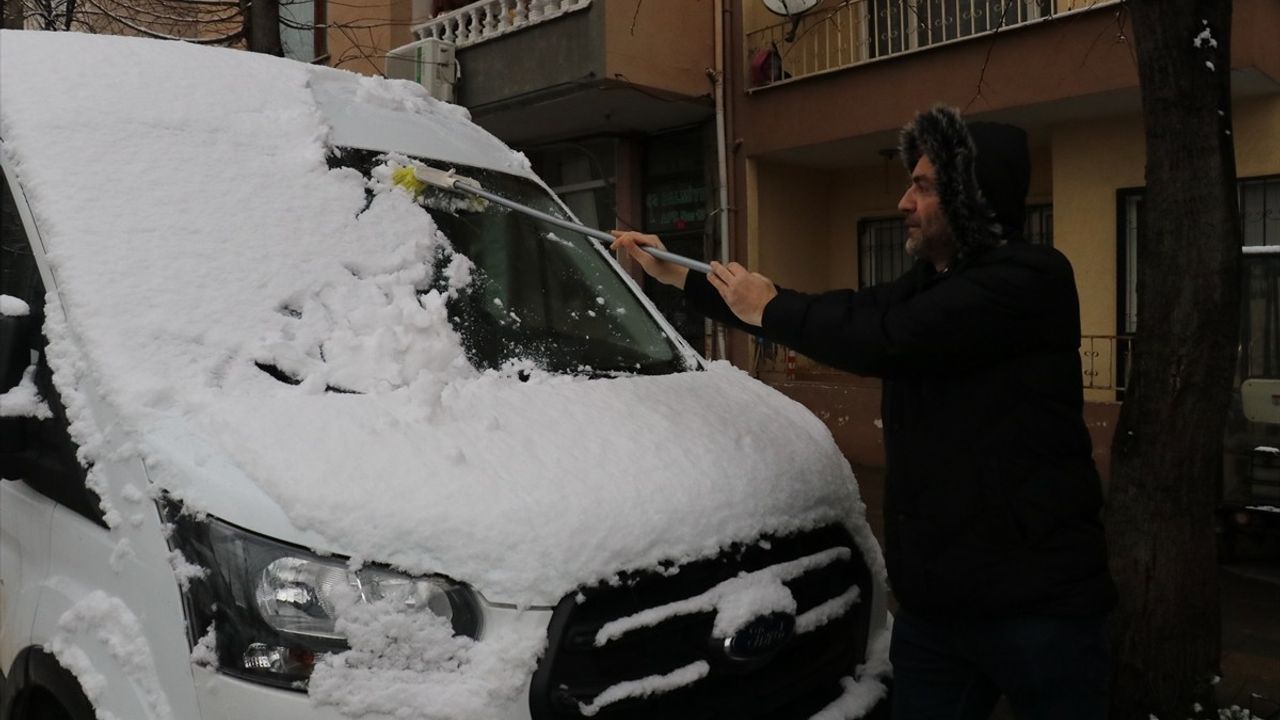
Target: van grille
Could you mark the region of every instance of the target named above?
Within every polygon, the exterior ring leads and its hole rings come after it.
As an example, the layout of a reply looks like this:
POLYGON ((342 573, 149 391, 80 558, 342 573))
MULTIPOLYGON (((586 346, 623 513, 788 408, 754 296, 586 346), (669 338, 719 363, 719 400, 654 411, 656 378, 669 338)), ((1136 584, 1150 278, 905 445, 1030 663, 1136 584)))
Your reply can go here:
POLYGON ((649 572, 626 575, 616 584, 601 584, 566 597, 556 606, 550 626, 548 649, 533 677, 530 701, 533 720, 571 720, 588 716, 582 711, 607 690, 622 683, 671 674, 704 661, 710 668, 701 679, 670 691, 598 705, 591 716, 603 720, 795 720, 811 716, 840 694, 839 678, 850 674, 864 657, 869 627, 872 592, 870 572, 845 528, 830 525, 819 530, 730 548, 713 558, 681 566, 676 573, 649 572), (712 641, 713 611, 672 616, 650 627, 634 629, 598 647, 596 633, 609 622, 697 596, 734 577, 838 548, 849 548, 838 561, 818 567, 785 582, 797 602, 797 617, 858 587, 859 599, 846 613, 811 631, 795 634, 775 655, 750 661, 729 659, 723 649, 723 641, 712 641))

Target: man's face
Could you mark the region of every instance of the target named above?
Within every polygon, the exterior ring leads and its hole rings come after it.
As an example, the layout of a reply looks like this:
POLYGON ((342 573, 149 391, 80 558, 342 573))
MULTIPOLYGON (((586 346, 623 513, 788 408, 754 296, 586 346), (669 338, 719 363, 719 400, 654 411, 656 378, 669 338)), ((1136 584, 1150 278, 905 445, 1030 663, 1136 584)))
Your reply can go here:
POLYGON ((951 230, 937 192, 935 168, 927 156, 922 155, 913 170, 910 185, 898 204, 898 209, 904 213, 907 230, 906 251, 913 257, 931 262, 940 270, 947 266, 954 255, 954 244, 951 230))

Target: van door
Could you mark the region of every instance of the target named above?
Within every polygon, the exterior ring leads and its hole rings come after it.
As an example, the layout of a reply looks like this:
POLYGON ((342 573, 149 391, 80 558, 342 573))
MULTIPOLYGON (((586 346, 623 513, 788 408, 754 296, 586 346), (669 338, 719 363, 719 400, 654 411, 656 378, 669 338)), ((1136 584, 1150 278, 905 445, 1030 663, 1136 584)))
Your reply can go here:
POLYGON ((31 304, 43 291, 35 259, 6 173, 0 191, 0 296, 4 296, 0 314, 0 671, 8 677, 16 655, 29 643, 40 583, 48 571, 50 521, 55 502, 22 481, 24 473, 18 466, 26 441, 26 432, 33 419, 18 413, 20 387, 32 363, 34 336, 39 336, 39 318, 31 315, 31 304))

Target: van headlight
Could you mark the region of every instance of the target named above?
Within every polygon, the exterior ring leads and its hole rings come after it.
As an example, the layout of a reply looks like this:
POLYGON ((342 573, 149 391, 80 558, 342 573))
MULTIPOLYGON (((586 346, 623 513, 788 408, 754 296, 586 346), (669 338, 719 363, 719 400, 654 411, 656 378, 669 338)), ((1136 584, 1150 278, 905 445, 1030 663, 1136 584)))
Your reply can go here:
POLYGON ((456 634, 478 638, 481 615, 477 596, 470 588, 442 577, 413 577, 376 566, 350 571, 345 558, 321 556, 301 548, 265 538, 210 517, 199 520, 177 512, 177 506, 169 502, 167 515, 175 525, 171 543, 187 560, 208 570, 203 578, 193 578, 183 594, 192 646, 199 642, 211 625, 216 629, 214 647, 220 672, 280 687, 303 689, 319 656, 348 649, 345 640, 335 627, 341 601, 364 603, 390 600, 402 604, 406 612, 429 612, 449 620, 456 634))

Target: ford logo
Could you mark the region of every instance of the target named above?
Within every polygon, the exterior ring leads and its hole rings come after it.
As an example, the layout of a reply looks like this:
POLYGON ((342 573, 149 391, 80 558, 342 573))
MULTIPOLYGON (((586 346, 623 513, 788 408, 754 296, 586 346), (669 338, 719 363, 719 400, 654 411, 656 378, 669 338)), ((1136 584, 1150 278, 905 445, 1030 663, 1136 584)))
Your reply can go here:
POLYGON ((763 660, 780 650, 794 635, 795 617, 788 614, 774 613, 757 618, 724 641, 724 653, 731 661, 745 662, 763 660))

